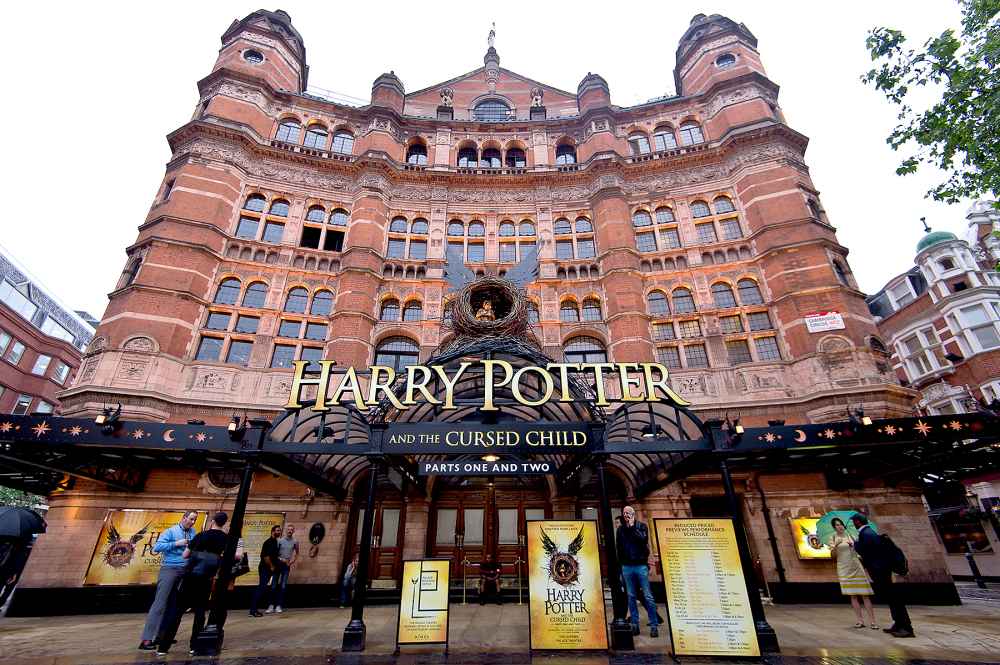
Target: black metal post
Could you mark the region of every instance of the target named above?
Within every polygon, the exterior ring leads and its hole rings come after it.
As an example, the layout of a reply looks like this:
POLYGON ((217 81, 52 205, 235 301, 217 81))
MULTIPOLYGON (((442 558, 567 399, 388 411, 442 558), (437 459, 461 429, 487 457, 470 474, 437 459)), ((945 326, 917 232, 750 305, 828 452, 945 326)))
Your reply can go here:
POLYGON ((739 500, 735 491, 726 459, 720 458, 720 469, 725 491, 732 516, 735 534, 752 615, 754 620, 758 643, 762 653, 779 653, 780 649, 775 631, 769 624, 766 618, 759 590, 753 568, 753 564, 739 500))
POLYGON ((622 584, 622 578, 615 540, 615 528, 608 495, 605 474, 605 461, 598 457, 595 464, 599 483, 601 507, 601 519, 603 523, 605 536, 604 551, 607 564, 608 581, 612 597, 613 619, 611 626, 611 649, 618 651, 630 651, 635 649, 632 629, 627 619, 627 599, 622 584))
POLYGON ((779 582, 783 587, 786 583, 785 571, 781 557, 769 510, 764 492, 758 481, 757 485, 759 494, 761 501, 761 509, 768 535, 768 540, 771 547, 779 582))
POLYGON ((361 651, 365 650, 366 634, 366 628, 363 618, 364 606, 366 599, 369 574, 369 563, 374 522, 375 498, 379 465, 378 461, 372 461, 369 467, 369 479, 364 522, 362 528, 360 551, 355 580, 351 620, 345 628, 342 643, 342 651, 348 652, 361 651))
POLYGON ((967 551, 964 555, 968 563, 974 580, 978 587, 982 589, 986 589, 987 585, 975 560, 972 545, 972 543, 967 541, 967 551))
POLYGON ((258 454, 261 449, 267 428, 255 428, 257 439, 254 450, 247 452, 243 473, 233 510, 226 545, 212 596, 210 613, 205 627, 194 640, 195 655, 204 655, 215 656, 221 652, 224 640, 224 625, 227 620, 229 587, 238 543, 242 535, 243 524, 254 473, 258 465, 258 454))

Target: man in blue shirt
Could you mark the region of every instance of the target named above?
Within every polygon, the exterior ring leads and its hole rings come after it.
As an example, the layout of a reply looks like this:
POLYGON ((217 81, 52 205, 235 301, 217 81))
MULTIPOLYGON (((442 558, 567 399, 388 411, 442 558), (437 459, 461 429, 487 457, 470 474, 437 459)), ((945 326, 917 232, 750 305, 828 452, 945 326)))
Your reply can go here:
POLYGON ((154 601, 148 613, 139 646, 140 650, 153 650, 156 646, 154 642, 170 598, 182 579, 187 562, 183 554, 189 542, 196 534, 193 527, 197 518, 197 511, 189 510, 184 513, 179 523, 165 530, 158 538, 153 548, 153 552, 162 555, 162 562, 158 577, 154 601))

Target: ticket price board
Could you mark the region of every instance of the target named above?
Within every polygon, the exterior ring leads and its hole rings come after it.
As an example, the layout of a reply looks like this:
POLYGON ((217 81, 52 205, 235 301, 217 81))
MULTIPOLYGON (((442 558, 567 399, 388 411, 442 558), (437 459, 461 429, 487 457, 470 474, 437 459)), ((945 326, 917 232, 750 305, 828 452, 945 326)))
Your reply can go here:
POLYGON ((654 528, 663 571, 672 643, 675 655, 759 657, 760 653, 732 521, 728 519, 654 519, 654 528))
POLYGON ((421 644, 448 644, 449 600, 448 596, 450 561, 445 559, 404 560, 401 597, 398 618, 396 645, 421 644))
POLYGON ((591 520, 557 521, 528 520, 527 525, 527 540, 529 576, 529 598, 530 648, 542 650, 573 650, 608 649, 607 630, 601 574, 596 522, 591 520))

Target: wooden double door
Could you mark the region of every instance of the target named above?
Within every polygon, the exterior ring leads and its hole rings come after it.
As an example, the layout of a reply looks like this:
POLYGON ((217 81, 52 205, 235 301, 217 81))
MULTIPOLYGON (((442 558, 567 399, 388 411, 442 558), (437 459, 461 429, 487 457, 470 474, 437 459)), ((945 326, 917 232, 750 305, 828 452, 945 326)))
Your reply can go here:
POLYGON ((375 505, 374 520, 371 543, 366 547, 362 546, 361 539, 366 508, 358 508, 353 511, 351 523, 352 541, 352 554, 363 555, 367 553, 369 557, 369 577, 373 585, 387 584, 391 581, 396 585, 402 574, 403 537, 405 532, 406 503, 398 498, 376 500, 375 505))

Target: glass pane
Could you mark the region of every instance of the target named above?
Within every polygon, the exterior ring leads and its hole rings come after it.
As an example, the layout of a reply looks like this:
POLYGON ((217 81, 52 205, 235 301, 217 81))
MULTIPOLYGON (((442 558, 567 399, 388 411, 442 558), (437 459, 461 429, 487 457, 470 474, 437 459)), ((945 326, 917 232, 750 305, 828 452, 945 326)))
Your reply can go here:
POLYGON ((544 508, 525 508, 525 521, 536 520, 541 520, 545 519, 545 513, 544 508))
POLYGON ((383 509, 382 514, 382 525, 380 546, 384 548, 387 547, 396 547, 399 523, 400 509, 383 509))
POLYGON ((455 542, 455 537, 457 518, 457 509, 451 508, 442 508, 437 510, 436 536, 435 543, 445 545, 453 545, 455 542))
POLYGON ((478 509, 464 509, 464 533, 465 537, 464 542, 467 545, 474 545, 483 544, 483 534, 484 510, 480 508, 478 509))
POLYGON ((362 508, 358 512, 358 519, 356 529, 356 544, 360 544, 361 540, 366 509, 362 508))
POLYGON ((498 533, 499 543, 504 544, 517 544, 517 531, 518 511, 516 508, 498 509, 498 533))

